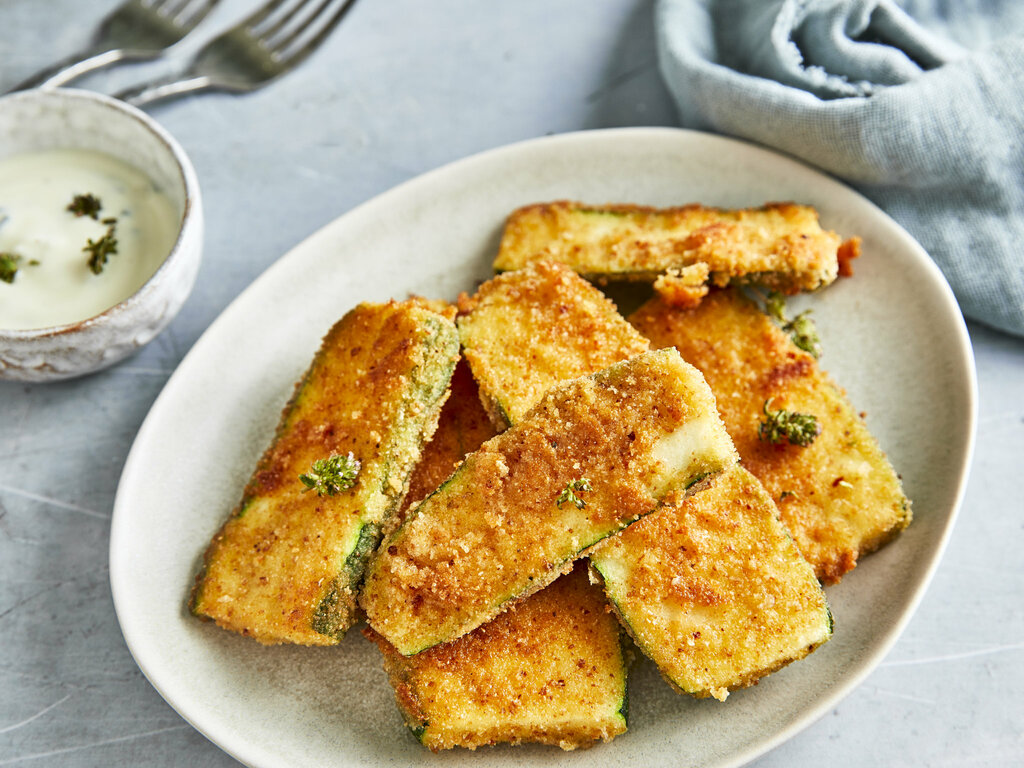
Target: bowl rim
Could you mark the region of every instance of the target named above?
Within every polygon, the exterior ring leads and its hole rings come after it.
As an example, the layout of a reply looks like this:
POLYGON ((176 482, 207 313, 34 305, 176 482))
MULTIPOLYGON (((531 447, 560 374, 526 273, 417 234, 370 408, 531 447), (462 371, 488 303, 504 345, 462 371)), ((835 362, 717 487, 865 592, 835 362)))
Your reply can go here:
MULTIPOLYGON (((176 139, 153 118, 128 103, 104 94, 77 88, 55 88, 51 87, 20 91, 0 96, 0 110, 9 102, 37 99, 59 103, 66 100, 95 103, 111 109, 139 124, 157 139, 173 158, 184 193, 183 209, 178 223, 176 237, 170 250, 153 274, 132 294, 95 315, 64 324, 25 329, 0 329, 0 338, 12 341, 22 341, 57 337, 77 332, 104 322, 108 317, 119 315, 144 302, 153 285, 172 269, 172 264, 181 260, 181 253, 185 250, 186 236, 198 220, 194 213, 199 210, 201 198, 197 175, 190 159, 176 139)), ((141 172, 150 177, 146 169, 139 168, 141 172)))

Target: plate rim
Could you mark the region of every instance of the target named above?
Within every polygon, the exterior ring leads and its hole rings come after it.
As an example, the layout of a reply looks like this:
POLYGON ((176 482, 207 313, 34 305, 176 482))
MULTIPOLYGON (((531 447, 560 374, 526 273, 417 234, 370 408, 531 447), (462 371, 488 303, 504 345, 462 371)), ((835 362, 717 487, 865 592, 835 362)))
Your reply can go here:
POLYGON ((150 408, 135 437, 120 476, 113 505, 109 549, 109 581, 118 623, 132 658, 154 689, 182 718, 225 753, 249 766, 275 765, 261 761, 266 753, 234 734, 213 733, 190 712, 190 701, 168 690, 126 612, 125 589, 121 568, 127 566, 121 558, 128 501, 125 497, 145 443, 154 427, 155 415, 175 390, 179 379, 187 377, 198 351, 215 342, 221 326, 226 325, 248 295, 258 292, 301 253, 316 247, 320 239, 327 239, 397 199, 434 184, 436 179, 510 156, 561 143, 648 140, 658 138, 720 142, 722 147, 741 145, 800 166, 840 193, 857 197, 900 239, 900 246, 912 252, 929 277, 955 323, 956 337, 948 340, 959 371, 966 374, 963 395, 968 409, 952 503, 918 580, 906 595, 906 609, 875 641, 872 651, 857 659, 857 668, 781 729, 743 751, 714 764, 718 768, 737 768, 767 753, 810 726, 851 693, 878 667, 913 617, 941 561, 962 506, 975 450, 978 406, 977 372, 970 337, 961 311, 947 280, 925 250, 905 229, 865 196, 823 171, 785 153, 740 139, 688 129, 664 127, 626 127, 575 131, 517 141, 460 158, 413 177, 374 196, 320 226, 276 259, 229 303, 206 328, 179 363, 150 408))

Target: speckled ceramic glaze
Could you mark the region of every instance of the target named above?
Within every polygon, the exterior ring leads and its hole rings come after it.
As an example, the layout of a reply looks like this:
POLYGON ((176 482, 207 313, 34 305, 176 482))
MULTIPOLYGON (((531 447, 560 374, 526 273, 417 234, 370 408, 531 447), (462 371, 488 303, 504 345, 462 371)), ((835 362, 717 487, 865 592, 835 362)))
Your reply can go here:
POLYGON ((96 371, 122 360, 155 337, 179 311, 194 284, 202 253, 203 221, 199 188, 191 163, 178 143, 151 118, 134 108, 109 97, 85 91, 60 89, 23 92, 0 98, 0 158, 24 152, 61 148, 85 149, 105 152, 143 171, 170 200, 180 218, 180 229, 172 250, 153 276, 133 295, 100 314, 72 324, 29 330, 0 330, 0 378, 36 382, 68 378, 96 371))

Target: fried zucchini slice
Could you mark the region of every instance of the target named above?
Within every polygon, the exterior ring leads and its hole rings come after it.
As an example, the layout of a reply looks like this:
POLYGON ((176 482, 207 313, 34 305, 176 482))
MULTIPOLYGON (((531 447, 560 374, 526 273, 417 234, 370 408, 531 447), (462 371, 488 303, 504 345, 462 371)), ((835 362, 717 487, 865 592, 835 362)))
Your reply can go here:
POLYGON ((717 399, 719 411, 740 455, 743 465, 760 480, 779 506, 782 519, 820 580, 833 584, 856 565, 857 559, 887 542, 911 521, 910 503, 892 466, 842 391, 809 354, 800 349, 757 306, 733 289, 710 294, 698 307, 688 310, 672 309, 656 298, 643 306, 629 319, 656 347, 673 347, 703 372, 717 399), (767 401, 772 407, 815 416, 822 431, 808 447, 760 440, 759 428, 767 401))
POLYGON ((417 506, 405 523, 387 538, 369 567, 361 600, 370 624, 405 656, 467 634, 518 600, 549 584, 592 545, 651 511, 672 486, 717 472, 736 461, 733 448, 715 412, 713 399, 702 377, 672 350, 645 353, 592 375, 568 382, 548 392, 522 420, 469 456, 443 486, 417 506))
POLYGON ((626 668, 616 619, 608 610, 600 588, 589 583, 585 568, 580 567, 453 643, 437 646, 412 657, 405 657, 372 629, 365 632, 380 647, 387 672, 406 722, 422 743, 433 751, 458 747, 471 748, 499 743, 540 742, 568 750, 588 746, 600 739, 608 741, 626 730, 626 668))
POLYGON ((245 488, 240 505, 210 544, 190 602, 193 613, 267 644, 287 642, 311 645, 334 645, 354 621, 355 590, 388 517, 396 512, 422 445, 435 428, 458 354, 457 332, 452 321, 413 302, 361 305, 352 310, 328 332, 318 353, 284 411, 274 439, 245 488), (299 479, 317 459, 351 453, 361 466, 352 488, 328 495, 308 490, 299 479))
POLYGON ((481 397, 494 422, 502 428, 519 421, 547 390, 561 382, 589 374, 648 350, 649 344, 618 312, 614 304, 599 291, 562 264, 540 261, 518 271, 501 275, 483 284, 471 299, 461 299, 458 325, 464 354, 480 387, 481 397))
POLYGON ((814 290, 834 282, 839 271, 838 256, 842 239, 835 233, 821 228, 815 208, 791 203, 771 203, 758 208, 728 210, 695 205, 661 209, 629 205, 589 206, 578 202, 562 201, 527 206, 512 213, 507 221, 494 267, 497 271, 512 271, 539 259, 563 262, 590 279, 654 281, 662 273, 696 264, 706 264, 713 284, 721 286, 733 281, 754 282, 784 293, 814 290))
MULTIPOLYGON (((459 746, 472 748, 487 744, 537 741, 569 748, 584 746, 599 738, 609 740, 626 729, 625 670, 618 623, 606 612, 603 592, 579 573, 563 578, 466 636, 411 657, 404 657, 371 629, 364 632, 380 646, 387 671, 406 721, 422 743, 434 751, 459 746)), ((480 402, 476 384, 464 359, 459 362, 452 379, 451 393, 442 410, 437 428, 412 476, 403 514, 439 486, 466 456, 496 434, 480 402)))
POLYGON ((677 491, 670 494, 657 511, 594 548, 589 559, 603 579, 605 590, 635 641, 674 687, 698 697, 712 696, 724 701, 729 691, 756 683, 759 678, 805 656, 830 638, 833 623, 822 588, 779 519, 777 508, 757 479, 738 465, 718 475, 709 489, 688 497, 677 491))
MULTIPOLYGON (((679 689, 694 694, 724 696, 729 689, 743 686, 807 653, 829 636, 829 618, 822 589, 777 518, 777 509, 755 478, 736 468, 721 474, 714 484, 684 503, 684 493, 674 491, 656 512, 596 546, 590 555, 622 620, 644 652, 657 663, 664 676, 679 689), (779 599, 779 609, 757 608, 753 595, 759 600, 779 599), (692 601, 685 604, 686 590, 693 590, 692 601), (694 603, 703 597, 710 605, 694 603)), ((458 322, 466 353, 489 393, 488 401, 503 403, 505 412, 519 415, 539 393, 558 383, 563 359, 573 372, 587 372, 594 336, 600 337, 600 362, 623 358, 644 343, 599 291, 563 265, 541 262, 484 283, 458 322)))

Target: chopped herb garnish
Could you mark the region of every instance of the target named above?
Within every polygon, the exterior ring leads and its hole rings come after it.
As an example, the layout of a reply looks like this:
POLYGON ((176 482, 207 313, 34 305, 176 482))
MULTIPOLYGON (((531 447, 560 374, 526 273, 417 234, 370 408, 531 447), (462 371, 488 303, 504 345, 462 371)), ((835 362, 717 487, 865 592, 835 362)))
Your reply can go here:
POLYGON ((570 481, 556 499, 556 504, 559 509, 566 502, 574 504, 579 509, 586 507, 586 502, 575 493, 592 491, 592 486, 589 480, 585 478, 581 478, 577 480, 570 481))
POLYGON ((89 253, 88 265, 92 272, 97 275, 103 271, 109 256, 117 253, 118 242, 116 236, 116 218, 113 223, 109 224, 105 234, 97 240, 88 239, 87 244, 82 250, 89 253))
MULTIPOLYGON (((13 282, 20 268, 22 257, 18 254, 3 251, 0 255, 0 280, 9 284, 13 282)), ((24 263, 28 266, 38 266, 41 262, 37 259, 33 258, 24 263)))
POLYGON ((762 406, 766 418, 759 423, 758 434, 760 439, 774 444, 781 443, 784 439, 793 445, 805 447, 811 444, 821 431, 815 415, 788 411, 784 409, 770 410, 771 397, 762 406))
POLYGON ((781 293, 772 291, 764 299, 765 311, 774 319, 780 323, 787 322, 785 314, 785 299, 781 293))
POLYGON ((822 350, 819 336, 815 325, 810 316, 811 310, 806 310, 790 320, 785 313, 785 299, 780 293, 771 292, 764 299, 765 311, 780 324, 781 329, 789 334, 794 344, 799 348, 809 353, 816 358, 820 357, 822 350))
POLYGON ((299 480, 307 487, 302 491, 316 490, 318 496, 331 495, 352 488, 355 484, 361 465, 350 451, 347 455, 333 454, 329 458, 315 460, 308 473, 299 475, 299 480))
POLYGON ((13 253, 4 252, 0 254, 0 280, 9 284, 13 283, 19 268, 19 264, 21 260, 21 256, 13 253))
POLYGON ((819 336, 815 325, 809 316, 811 310, 806 310, 783 325, 783 330, 789 333, 795 345, 811 354, 815 358, 820 357, 822 350, 819 336))
POLYGON ((94 220, 98 220, 98 215, 102 208, 101 200, 90 193, 84 194, 74 195, 71 203, 67 206, 66 210, 79 217, 84 216, 88 216, 94 220))

